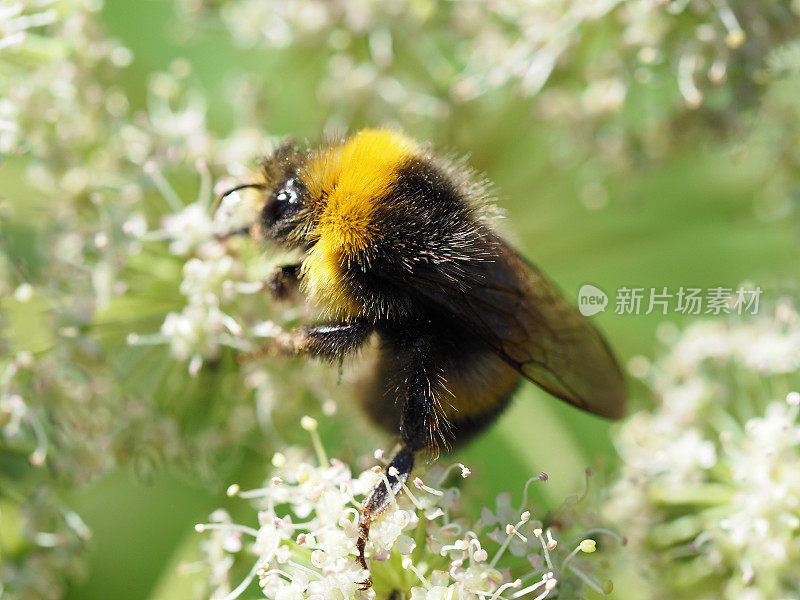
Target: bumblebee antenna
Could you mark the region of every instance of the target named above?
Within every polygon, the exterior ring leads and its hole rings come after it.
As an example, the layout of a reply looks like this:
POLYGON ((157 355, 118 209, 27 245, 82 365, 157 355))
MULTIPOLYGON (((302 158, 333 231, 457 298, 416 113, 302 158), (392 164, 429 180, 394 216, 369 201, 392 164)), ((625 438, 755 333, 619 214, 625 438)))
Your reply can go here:
POLYGON ((214 214, 218 208, 224 198, 233 193, 243 189, 254 188, 263 190, 267 188, 264 184, 256 183, 244 183, 246 184, 241 184, 227 190, 220 194, 215 201, 211 212, 214 214))

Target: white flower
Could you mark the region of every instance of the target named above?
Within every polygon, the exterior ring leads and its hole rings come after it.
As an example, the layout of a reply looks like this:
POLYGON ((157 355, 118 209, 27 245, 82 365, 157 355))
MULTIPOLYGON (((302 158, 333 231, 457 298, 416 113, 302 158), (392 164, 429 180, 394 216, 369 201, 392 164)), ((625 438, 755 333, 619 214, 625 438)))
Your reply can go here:
POLYGON ((704 88, 724 83, 732 53, 751 35, 765 50, 771 37, 781 38, 781 17, 767 17, 767 8, 760 12, 758 26, 746 21, 743 25, 725 0, 708 5, 700 0, 667 3, 650 0, 578 0, 571 2, 541 2, 533 0, 500 0, 446 4, 405 0, 390 3, 346 0, 294 0, 266 5, 258 0, 223 1, 220 15, 235 44, 250 46, 260 44, 270 47, 310 45, 329 62, 328 76, 319 83, 319 94, 338 107, 338 120, 350 118, 357 104, 369 107, 384 102, 400 110, 409 118, 445 118, 452 102, 464 102, 503 86, 513 86, 524 95, 534 96, 546 86, 555 70, 576 73, 588 86, 553 88, 561 93, 563 112, 570 115, 602 116, 619 110, 631 91, 660 72, 675 79, 678 93, 671 103, 677 108, 697 108, 705 99, 704 88), (602 45, 602 60, 586 60, 585 43, 598 28, 619 33, 612 38, 620 43, 602 45), (403 54, 404 49, 423 45, 425 52, 403 54), (441 98, 440 88, 450 89, 450 98, 441 98))
POLYGON ((168 339, 171 351, 178 360, 185 360, 197 356, 207 359, 218 358, 220 346, 219 334, 226 331, 234 335, 240 332, 234 320, 214 306, 198 304, 189 304, 179 313, 172 312, 168 313, 161 327, 161 334, 168 339))
MULTIPOLYGON (((485 535, 483 519, 472 530, 458 514, 462 512, 456 489, 441 491, 419 482, 413 494, 407 489, 372 525, 367 546, 375 587, 387 595, 401 581, 417 581, 402 592, 420 600, 477 600, 480 596, 506 600, 512 597, 545 598, 556 588, 559 578, 572 578, 602 592, 603 583, 585 570, 578 553, 594 551, 593 539, 571 548, 559 546, 549 529, 543 534, 538 521, 531 521, 529 512, 511 508, 502 497, 499 510, 488 517, 490 525, 507 516, 514 522, 503 524, 504 535, 497 541, 485 535), (508 553, 513 541, 525 541, 521 561, 511 558, 519 553, 508 553)), ((372 468, 354 477, 347 466, 335 459, 326 461, 314 427, 307 427, 317 449, 319 466, 312 464, 304 453, 291 447, 273 456, 274 471, 269 482, 261 489, 244 491, 233 485, 228 492, 250 500, 259 509, 257 529, 213 519, 211 523, 199 525, 198 531, 215 530, 241 532, 255 541, 244 548, 256 556, 248 577, 225 597, 231 600, 244 592, 255 578, 266 598, 309 600, 336 598, 375 599, 377 590, 361 590, 358 584, 365 576, 355 559, 360 501, 381 479, 372 468)), ((220 558, 227 553, 217 549, 210 552, 212 570, 229 568, 230 561, 220 558)), ((211 582, 222 579, 216 574, 211 582)))
POLYGON ((655 363, 650 376, 663 402, 654 412, 634 414, 620 429, 616 440, 623 462, 620 481, 615 485, 607 511, 627 524, 626 533, 650 561, 660 560, 659 581, 668 592, 684 598, 706 598, 692 587, 683 562, 664 559, 665 547, 670 556, 688 556, 699 569, 709 574, 705 586, 716 598, 737 599, 744 597, 790 597, 798 591, 792 575, 800 557, 800 433, 798 393, 792 392, 782 401, 775 401, 775 390, 799 384, 796 367, 798 323, 794 312, 784 305, 773 315, 755 317, 741 322, 719 320, 690 327, 672 347, 670 353, 655 363))
POLYGON ((775 373, 787 373, 795 371, 800 365, 800 331, 791 328, 785 329, 780 327, 768 328, 763 328, 759 325, 754 325, 751 331, 745 331, 738 342, 737 352, 746 366, 758 373, 770 374, 775 373))
POLYGON ((214 238, 215 230, 207 205, 200 202, 195 202, 176 213, 165 216, 162 220, 160 229, 157 233, 170 241, 170 252, 179 256, 187 255, 203 244, 214 238))
POLYGON ((193 257, 185 263, 183 269, 183 280, 180 287, 181 293, 187 297, 191 303, 217 304, 233 298, 234 291, 232 286, 226 286, 225 283, 231 281, 237 266, 233 258, 227 254, 223 254, 217 257, 211 257, 204 259, 193 257))
POLYGON ((4 395, 0 396, 0 429, 5 437, 14 438, 18 436, 24 419, 27 415, 29 410, 22 397, 17 394, 4 395))

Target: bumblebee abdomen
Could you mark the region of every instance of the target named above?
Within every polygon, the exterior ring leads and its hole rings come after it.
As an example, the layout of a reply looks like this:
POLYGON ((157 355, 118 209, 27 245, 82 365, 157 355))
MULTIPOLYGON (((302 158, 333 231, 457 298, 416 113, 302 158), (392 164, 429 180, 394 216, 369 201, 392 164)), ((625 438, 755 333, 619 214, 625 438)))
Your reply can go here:
MULTIPOLYGON (((435 438, 445 439, 452 448, 462 444, 489 425, 505 409, 521 381, 521 375, 492 351, 484 346, 476 339, 470 339, 461 332, 455 338, 445 334, 446 328, 439 329, 434 325, 431 331, 432 361, 441 367, 432 375, 431 385, 435 388, 442 431, 435 438)), ((403 388, 408 372, 407 363, 409 356, 402 339, 405 333, 394 331, 382 335, 375 361, 361 386, 360 402, 363 409, 373 422, 388 431, 395 432, 400 425, 401 411, 404 401, 398 394, 403 388)))
POLYGON ((516 389, 521 379, 520 373, 514 369, 492 351, 488 350, 468 357, 462 361, 445 368, 443 374, 445 391, 442 396, 444 413, 451 422, 471 419, 495 412, 498 408, 498 403, 508 399, 516 389))

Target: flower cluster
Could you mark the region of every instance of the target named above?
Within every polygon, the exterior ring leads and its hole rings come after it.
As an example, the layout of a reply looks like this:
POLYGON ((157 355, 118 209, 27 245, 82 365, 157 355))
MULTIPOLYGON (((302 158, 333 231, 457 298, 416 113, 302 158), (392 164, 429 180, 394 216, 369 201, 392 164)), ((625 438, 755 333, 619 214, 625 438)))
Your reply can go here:
POLYGON ((20 369, 24 369, 31 366, 33 360, 31 354, 23 353, 11 361, 3 365, 0 374, 0 437, 8 443, 12 443, 21 448, 33 448, 27 456, 32 465, 39 466, 43 464, 47 456, 47 437, 43 430, 43 426, 39 417, 24 399, 15 380, 20 369))
POLYGON ((795 596, 800 588, 794 567, 800 559, 800 397, 796 375, 800 362, 800 322, 794 309, 785 302, 771 316, 740 322, 712 321, 691 326, 672 343, 669 353, 649 368, 647 376, 662 402, 656 412, 635 414, 621 428, 616 439, 623 464, 620 480, 613 489, 608 512, 628 525, 626 532, 638 551, 643 552, 663 588, 685 598, 746 598, 754 600, 795 596))
MULTIPOLYGON (((19 467, 2 481, 3 498, 25 523, 14 557, 0 556, 0 584, 4 598, 60 597, 63 579, 80 572, 80 554, 90 532, 60 498, 118 466, 127 466, 144 478, 163 463, 179 463, 213 481, 233 471, 241 447, 270 451, 281 434, 272 419, 294 419, 304 402, 320 404, 327 415, 338 409, 324 372, 309 367, 256 365, 239 366, 232 352, 252 352, 277 331, 271 319, 292 322, 299 313, 277 309, 259 293, 276 260, 245 240, 227 239, 210 214, 214 176, 245 177, 253 161, 273 145, 264 125, 264 72, 226 79, 227 128, 213 127, 209 99, 186 59, 173 60, 163 72, 150 73, 142 99, 127 78, 134 53, 102 31, 99 0, 10 0, 0 7, 0 149, 4 188, 0 203, 0 450, 19 467)), ((728 90, 742 82, 771 44, 795 31, 790 8, 766 1, 730 9, 723 2, 617 2, 541 3, 496 1, 481 3, 290 1, 178 0, 183 18, 219 17, 237 42, 323 58, 325 74, 315 80, 323 100, 334 108, 329 125, 399 117, 405 124, 444 119, 469 101, 509 87, 540 98, 544 115, 607 117, 660 78, 675 82, 666 104, 695 106, 712 97, 705 88, 728 90), (614 39, 599 60, 586 61, 597 30, 614 39)), ((434 597, 436 593, 508 597, 554 593, 587 574, 577 539, 551 548, 556 534, 505 502, 468 527, 459 517, 455 491, 436 492, 436 486, 404 496, 373 532, 374 567, 401 582, 401 594, 434 597), (431 542, 411 535, 415 523, 431 535, 431 542), (396 515, 397 539, 386 527, 396 515), (512 556, 535 562, 512 564, 512 556)), ((305 533, 324 541, 312 546, 282 537, 269 566, 292 575, 262 578, 270 591, 311 573, 282 561, 289 547, 292 562, 321 574, 328 540, 317 532, 329 510, 351 516, 358 503, 315 505, 314 486, 302 486, 300 471, 286 467, 284 492, 268 489, 258 501, 283 519, 319 518, 305 533), (301 492, 309 504, 284 510, 274 502, 288 489, 301 492)), ((747 367, 757 371, 794 368, 794 338, 778 336, 746 347, 747 367)), ((287 458, 332 490, 346 488, 357 498, 378 475, 367 473, 353 479, 342 464, 316 466, 287 458)), ((701 430, 680 441, 697 451, 680 467, 690 480, 720 457, 720 449, 701 430)), ((226 580, 236 547, 230 526, 217 548, 214 581, 226 580)), ((352 530, 342 520, 343 537, 331 537, 331 557, 351 552, 352 530)), ((270 519, 258 527, 256 556, 268 557, 270 519)), ((781 191, 793 171, 792 138, 781 144, 786 166, 781 191)), ((786 93, 777 87, 772 100, 782 115, 786 93)))
MULTIPOLYGON (((205 360, 219 359, 221 345, 225 345, 242 350, 253 349, 242 340, 242 328, 236 320, 222 310, 223 303, 234 301, 238 290, 244 289, 251 293, 262 289, 259 281, 248 282, 241 279, 245 276, 245 265, 228 252, 228 244, 220 239, 211 215, 211 195, 210 176, 202 161, 200 167, 203 182, 198 199, 189 205, 175 204, 175 213, 168 213, 162 217, 159 230, 147 231, 145 222, 136 217, 129 223, 129 228, 142 242, 168 240, 170 252, 182 260, 182 276, 179 286, 180 293, 187 299, 187 303, 180 312, 167 312, 158 334, 142 336, 136 333, 128 334, 128 341, 132 344, 169 343, 172 355, 179 361, 189 361, 189 371, 196 375, 205 360)), ((165 178, 156 171, 151 171, 166 199, 178 197, 165 178)), ((266 276, 262 272, 260 281, 266 276)))
MULTIPOLYGON (((4 554, 0 568, 0 596, 60 598, 64 578, 77 578, 86 531, 74 534, 79 518, 62 503, 65 492, 93 480, 117 466, 126 465, 145 478, 163 463, 181 462, 211 480, 220 450, 266 422, 256 418, 251 392, 242 384, 232 387, 236 401, 231 402, 207 383, 195 383, 193 400, 209 393, 229 411, 214 410, 205 423, 186 426, 197 405, 175 403, 175 386, 181 386, 180 370, 154 353, 144 357, 124 342, 129 333, 145 329, 155 309, 175 352, 190 361, 199 346, 180 319, 166 316, 183 289, 191 304, 213 313, 215 284, 226 280, 227 269, 236 274, 239 264, 217 248, 210 255, 198 248, 207 237, 173 239, 172 233, 183 228, 186 219, 202 220, 197 204, 184 207, 185 190, 165 188, 163 170, 186 180, 200 172, 200 196, 207 207, 211 193, 211 170, 237 176, 263 150, 264 136, 253 124, 252 110, 236 105, 237 119, 228 133, 211 132, 206 123, 204 95, 192 82, 188 62, 177 59, 166 72, 152 75, 145 109, 133 110, 121 79, 132 59, 132 52, 105 34, 97 16, 103 3, 92 0, 6 1, 0 9, 0 148, 5 190, 0 202, 2 241, 0 245, 0 451, 22 464, 3 480, 3 496, 22 523, 21 540, 12 540, 17 555, 4 554), (147 237, 148 223, 162 217, 174 256, 147 237), (175 216, 165 218, 163 205, 152 206, 150 199, 158 189, 166 190, 175 216), (180 272, 185 261, 186 283, 180 272), (152 268, 160 259, 162 271, 152 268)), ((266 398, 270 382, 262 376, 253 387, 266 398)))
POLYGON ((757 118, 749 129, 748 136, 744 141, 737 140, 733 154, 741 160, 746 159, 758 168, 763 184, 756 192, 756 206, 758 217, 773 221, 795 214, 797 193, 800 185, 797 174, 800 170, 800 157, 797 152, 800 141, 800 43, 795 40, 773 50, 768 57, 765 73, 766 85, 758 109, 757 118))
POLYGON ((102 5, 91 0, 57 0, 49 2, 7 1, 0 10, 0 58, 5 72, 0 84, 0 154, 33 150, 38 153, 52 153, 59 142, 81 144, 90 141, 93 124, 91 112, 84 109, 121 109, 125 102, 118 96, 113 100, 105 95, 97 80, 89 81, 85 76, 89 71, 98 73, 106 66, 126 66, 131 60, 130 51, 112 41, 100 38, 92 16, 102 5))
POLYGON ((760 69, 765 49, 797 32, 797 6, 770 1, 732 6, 726 0, 677 2, 600 0, 569 2, 509 1, 442 3, 427 1, 375 2, 296 0, 270 4, 256 0, 178 1, 178 13, 192 20, 201 15, 219 15, 235 42, 248 47, 289 48, 296 53, 307 47, 327 55, 327 75, 319 84, 320 95, 330 101, 339 125, 364 110, 372 119, 388 112, 400 111, 404 119, 445 119, 454 106, 510 85, 525 97, 535 95, 550 84, 541 106, 547 114, 569 117, 598 117, 617 112, 628 99, 635 105, 665 88, 671 92, 662 116, 671 116, 682 108, 697 109, 711 95, 716 110, 729 100, 721 85, 731 78, 751 89, 754 70, 760 69), (614 40, 614 45, 597 41, 602 35, 614 40))
MULTIPOLYGON (((106 421, 108 414, 99 415, 85 412, 75 398, 89 398, 98 391, 73 369, 57 368, 54 360, 36 360, 30 352, 20 352, 12 357, 0 359, 0 449, 9 468, 3 472, 3 500, 7 502, 24 500, 20 506, 18 527, 5 528, 4 546, 26 551, 6 553, 0 566, 0 590, 6 598, 51 597, 60 594, 64 579, 82 570, 82 557, 91 534, 79 516, 59 496, 56 485, 46 481, 32 486, 25 477, 35 471, 34 481, 45 465, 57 472, 59 477, 73 484, 107 469, 107 434, 112 428, 106 421), (86 436, 98 435, 91 444, 81 443, 74 436, 78 420, 86 436), (52 419, 64 428, 54 432, 52 419)), ((8 512, 4 512, 4 523, 8 525, 8 512)), ((4 511, 14 505, 5 504, 4 511)))
MULTIPOLYGON (((242 491, 236 484, 229 488, 228 495, 250 500, 258 510, 256 526, 234 524, 226 510, 214 511, 209 522, 197 525, 196 530, 210 534, 203 544, 213 588, 212 598, 230 600, 241 596, 255 579, 265 596, 272 599, 401 598, 417 600, 543 598, 580 590, 584 586, 604 595, 611 591, 611 583, 596 576, 597 564, 584 558, 596 550, 596 541, 586 535, 619 538, 611 532, 596 528, 576 535, 574 524, 559 523, 558 528, 545 526, 526 509, 527 487, 521 507, 512 507, 509 495, 501 495, 494 510, 485 507, 477 523, 465 518, 458 487, 441 488, 454 468, 428 474, 428 484, 417 476, 373 523, 367 548, 374 585, 369 590, 359 588, 366 575, 355 560, 360 501, 384 476, 380 466, 354 475, 347 465, 336 459, 328 460, 316 433, 316 421, 304 417, 303 426, 313 435, 318 459, 312 462, 305 451, 290 447, 272 456, 273 471, 264 488, 242 491), (256 557, 243 581, 233 588, 229 577, 236 561, 247 556, 256 557)), ((461 464, 453 465, 466 478, 471 472, 461 464)), ((544 474, 528 482, 547 480, 544 474)))

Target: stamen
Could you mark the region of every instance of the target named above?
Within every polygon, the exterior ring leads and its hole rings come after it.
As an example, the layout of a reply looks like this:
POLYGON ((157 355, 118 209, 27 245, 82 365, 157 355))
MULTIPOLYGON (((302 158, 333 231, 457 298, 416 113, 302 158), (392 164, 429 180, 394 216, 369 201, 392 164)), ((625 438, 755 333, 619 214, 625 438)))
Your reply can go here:
POLYGON ((320 580, 322 579, 322 574, 294 561, 290 560, 286 563, 295 568, 303 571, 308 573, 316 578, 320 580))
POLYGON ((126 336, 126 343, 131 346, 146 345, 160 345, 170 341, 167 337, 160 333, 143 335, 131 333, 126 336))
POLYGON ((164 176, 159 169, 157 162, 151 160, 145 163, 143 167, 144 172, 150 176, 158 190, 173 212, 181 212, 185 207, 180 197, 164 176))
POLYGON ((515 534, 522 538, 526 542, 526 538, 517 532, 517 527, 521 526, 524 522, 520 522, 515 526, 508 524, 506 527, 506 532, 507 536, 500 548, 493 558, 489 565, 490 567, 494 568, 501 557, 510 544, 512 538, 515 534))
POLYGON ((584 486, 581 493, 576 500, 576 504, 578 504, 584 500, 588 496, 590 487, 590 479, 593 473, 592 469, 588 466, 584 471, 584 477, 583 482, 584 486))
POLYGON ((517 579, 512 582, 507 583, 499 587, 491 597, 490 600, 497 600, 506 589, 517 588, 521 587, 522 583, 520 579, 517 579))
POLYGON ((81 538, 87 540, 91 538, 92 532, 88 526, 75 511, 68 510, 62 510, 66 524, 81 538))
POLYGON ((421 478, 415 477, 413 481, 414 485, 419 489, 422 489, 427 492, 434 495, 439 496, 443 496, 444 492, 438 490, 425 485, 421 478))
POLYGON ((697 109, 703 102, 703 94, 696 86, 694 80, 694 73, 697 66, 698 58, 695 54, 686 53, 681 56, 678 66, 678 82, 679 90, 683 96, 686 104, 689 109, 697 109))
POLYGON ((183 562, 179 563, 177 567, 177 571, 180 576, 184 576, 196 573, 204 572, 206 568, 204 564, 199 561, 194 562, 183 562))
POLYGON ((723 24, 728 31, 725 41, 728 48, 735 49, 741 46, 746 41, 746 34, 739 23, 735 14, 727 3, 723 0, 713 0, 713 4, 723 24))
POLYGON ((321 467, 329 466, 329 461, 323 446, 322 441, 317 430, 318 426, 317 420, 309 416, 304 416, 301 420, 301 427, 305 430, 309 432, 312 439, 312 443, 318 460, 321 467))
POLYGON ((540 600, 546 597, 549 593, 551 591, 557 586, 557 581, 553 576, 546 581, 545 586, 545 591, 541 594, 537 596, 534 600, 540 600))
POLYGON ((343 513, 340 519, 346 519, 352 526, 357 526, 360 517, 360 513, 357 509, 350 507, 344 509, 343 513), (352 514, 354 518, 351 522, 347 517, 348 514, 352 514))
POLYGON ((207 209, 208 207, 208 202, 212 197, 212 187, 211 174, 208 168, 207 162, 204 159, 200 158, 196 161, 195 166, 200 175, 201 183, 196 203, 207 209))
POLYGON ((552 551, 556 548, 558 543, 552 536, 550 529, 546 530, 547 544, 548 549, 552 551))
POLYGON ((277 568, 273 569, 265 570, 266 564, 263 564, 261 568, 258 569, 257 574, 260 580, 263 580, 267 578, 271 575, 277 574, 285 578, 290 581, 292 580, 292 576, 288 573, 282 570, 277 568))
POLYGON ((32 411, 26 410, 26 416, 34 435, 36 442, 36 446, 34 450, 29 456, 29 461, 32 466, 39 467, 43 465, 46 459, 48 448, 48 443, 47 436, 41 424, 32 411))
POLYGON ((446 479, 450 472, 457 468, 461 468, 461 474, 462 478, 466 478, 470 476, 471 472, 468 467, 461 463, 454 463, 445 469, 438 481, 437 485, 443 485, 446 479))
POLYGON ((791 422, 795 422, 800 412, 800 394, 797 392, 791 392, 786 396, 786 401, 789 406, 787 413, 788 420, 791 422))
MULTIPOLYGON (((268 488, 257 488, 252 490, 240 491, 237 493, 238 497, 245 499, 261 498, 268 497, 272 495, 272 490, 268 488)), ((273 485, 279 485, 283 481, 275 481, 280 479, 279 477, 275 477, 271 480, 273 485)))
POLYGON ((211 530, 218 530, 225 531, 227 530, 238 531, 254 537, 258 537, 258 531, 254 528, 238 524, 230 523, 197 523, 194 528, 196 532, 201 533, 211 530))
POLYGON ((442 552, 447 552, 453 550, 457 550, 462 551, 467 550, 469 546, 469 542, 465 540, 457 540, 451 545, 446 545, 442 547, 442 552))
POLYGON ((527 538, 518 531, 518 527, 523 523, 521 521, 517 526, 507 525, 506 530, 507 535, 515 535, 525 542, 527 541, 527 538))
POLYGON ((20 46, 26 41, 28 37, 28 33, 25 31, 19 31, 0 38, 0 50, 7 48, 15 48, 20 46))
POLYGON ((488 554, 485 549, 483 549, 477 535, 472 531, 467 531, 465 535, 469 540, 469 547, 468 547, 470 558, 476 562, 485 562, 488 558, 488 554), (476 548, 475 551, 471 549, 476 548))
POLYGON ((544 482, 548 481, 549 477, 545 472, 541 472, 538 476, 528 479, 524 487, 523 492, 523 497, 521 507, 521 509, 526 507, 528 499, 528 493, 529 487, 532 483, 537 481, 544 482))
POLYGON ((547 575, 543 576, 542 575, 542 579, 536 583, 520 590, 513 595, 512 598, 519 598, 532 592, 536 590, 546 584, 548 581, 547 575))
POLYGON ((203 359, 201 355, 194 354, 191 358, 188 364, 187 369, 189 373, 192 377, 196 376, 200 371, 202 367, 203 363, 203 359))
POLYGON ((58 547, 61 543, 61 536, 57 534, 53 533, 45 532, 39 532, 35 534, 34 539, 35 543, 39 546, 47 548, 54 548, 58 547))
POLYGON ((540 540, 543 550, 543 554, 545 558, 546 563, 549 569, 553 569, 552 561, 551 560, 548 547, 542 535, 543 531, 539 528, 534 530, 534 536, 540 540))
POLYGON ((238 322, 230 316, 224 313, 221 313, 221 322, 228 330, 233 335, 239 337, 242 335, 242 329, 238 322))
POLYGON ((401 481, 402 488, 405 492, 407 496, 412 503, 416 509, 421 510, 424 508, 420 502, 416 498, 404 481, 401 481))
POLYGON ((426 579, 417 569, 414 565, 412 560, 408 556, 402 560, 402 567, 407 570, 411 570, 419 579, 423 584, 426 590, 430 590, 431 587, 429 582, 426 579))
POLYGON ((381 470, 381 475, 383 482, 386 487, 391 500, 392 505, 394 509, 397 509, 398 507, 395 495, 393 491, 387 476, 386 473, 381 470))
POLYGON ((570 570, 572 572, 577 576, 587 585, 599 593, 605 596, 605 594, 599 582, 594 580, 589 576, 576 567, 571 567, 570 570))
POLYGON ((225 600, 234 600, 240 596, 245 591, 256 576, 263 563, 257 560, 242 582, 233 590, 222 599, 225 600))
POLYGON ((562 564, 562 569, 566 569, 568 565, 571 560, 578 552, 591 553, 595 552, 596 548, 596 544, 595 540, 589 539, 583 539, 564 560, 562 564))

